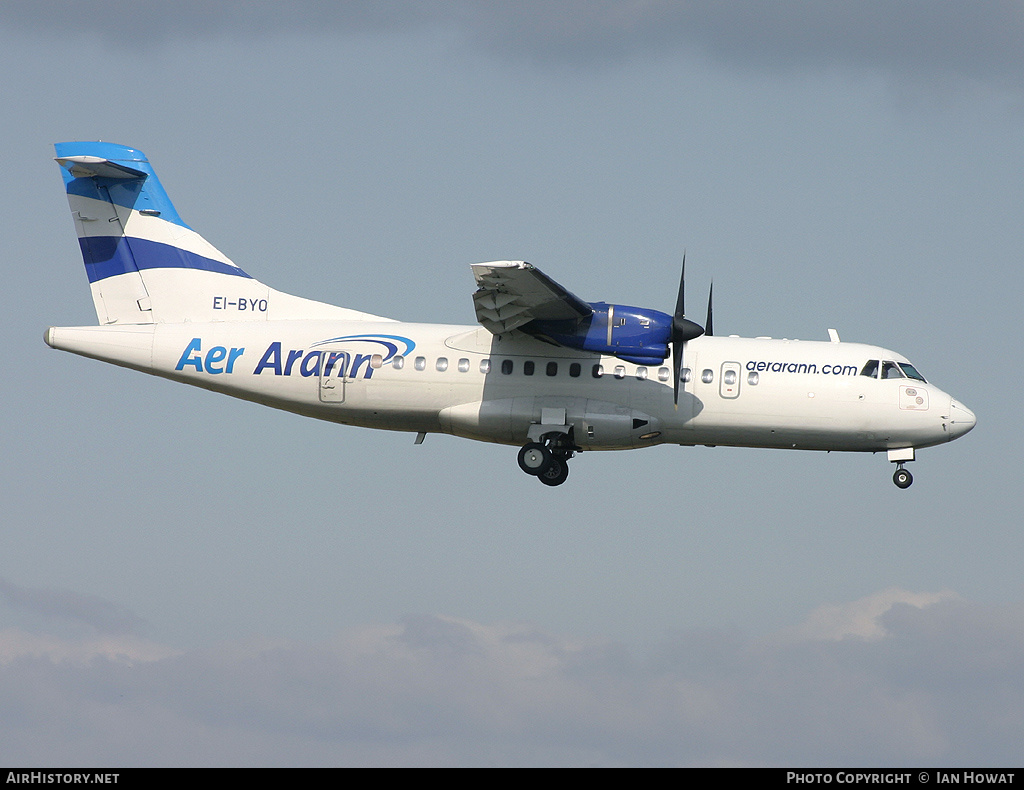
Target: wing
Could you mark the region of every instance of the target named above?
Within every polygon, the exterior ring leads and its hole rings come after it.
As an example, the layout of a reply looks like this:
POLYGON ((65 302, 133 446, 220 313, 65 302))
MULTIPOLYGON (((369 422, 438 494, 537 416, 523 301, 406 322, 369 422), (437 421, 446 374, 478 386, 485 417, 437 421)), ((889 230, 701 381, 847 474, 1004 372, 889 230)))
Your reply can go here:
POLYGON ((579 321, 592 315, 593 308, 527 262, 500 261, 471 265, 479 288, 473 295, 477 318, 480 324, 496 336, 519 328, 533 321, 579 321))

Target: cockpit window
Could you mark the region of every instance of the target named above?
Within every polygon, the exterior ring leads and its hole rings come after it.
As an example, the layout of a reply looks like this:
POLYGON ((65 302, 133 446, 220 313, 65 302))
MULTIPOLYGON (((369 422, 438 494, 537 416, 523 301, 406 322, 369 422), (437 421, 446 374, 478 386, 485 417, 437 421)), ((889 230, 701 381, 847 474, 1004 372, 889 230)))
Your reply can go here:
POLYGON ((871 378, 898 379, 905 377, 927 383, 923 376, 909 363, 888 361, 870 360, 864 366, 860 374, 871 378))
POLYGON ((918 372, 914 366, 909 363, 898 363, 904 374, 909 378, 917 380, 922 382, 927 383, 924 377, 918 372))
POLYGON ((904 376, 898 365, 894 362, 888 361, 883 361, 882 366, 882 373, 881 378, 888 379, 903 378, 904 376))

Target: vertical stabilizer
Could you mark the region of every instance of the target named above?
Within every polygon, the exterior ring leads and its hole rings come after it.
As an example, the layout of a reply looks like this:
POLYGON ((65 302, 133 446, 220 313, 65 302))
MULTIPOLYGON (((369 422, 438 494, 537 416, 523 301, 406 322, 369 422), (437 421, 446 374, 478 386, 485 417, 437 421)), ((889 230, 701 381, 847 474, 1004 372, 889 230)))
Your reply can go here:
POLYGON ((71 142, 55 146, 100 324, 143 324, 189 320, 215 320, 218 316, 210 315, 214 293, 232 294, 234 299, 247 298, 246 306, 266 304, 269 289, 250 277, 181 220, 143 152, 125 146, 100 142, 71 142))
POLYGON ((143 152, 117 144, 101 142, 70 142, 56 144, 56 160, 60 165, 100 325, 116 325, 310 318, 375 319, 379 317, 281 293, 255 280, 182 221, 143 152))

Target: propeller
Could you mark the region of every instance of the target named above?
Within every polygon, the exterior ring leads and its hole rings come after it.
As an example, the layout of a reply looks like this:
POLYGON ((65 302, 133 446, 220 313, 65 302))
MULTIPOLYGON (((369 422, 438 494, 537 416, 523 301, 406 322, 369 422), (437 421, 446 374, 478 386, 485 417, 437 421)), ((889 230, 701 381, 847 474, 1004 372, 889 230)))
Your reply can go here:
MULTIPOLYGON (((675 311, 672 324, 671 341, 673 352, 674 390, 674 404, 678 409, 678 399, 682 362, 682 353, 685 342, 705 334, 705 329, 698 324, 686 318, 684 306, 685 276, 685 252, 682 263, 682 269, 675 311)), ((708 321, 708 327, 711 327, 711 300, 709 294, 708 321)))
POLYGON ((704 331, 705 336, 713 336, 712 308, 713 294, 713 280, 709 288, 709 292, 707 312, 707 316, 704 331))

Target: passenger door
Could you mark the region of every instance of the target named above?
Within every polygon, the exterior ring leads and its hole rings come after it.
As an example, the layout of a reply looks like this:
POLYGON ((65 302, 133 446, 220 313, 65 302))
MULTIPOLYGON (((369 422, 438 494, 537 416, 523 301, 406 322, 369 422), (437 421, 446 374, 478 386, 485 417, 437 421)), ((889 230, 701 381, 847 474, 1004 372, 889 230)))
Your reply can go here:
POLYGON ((351 367, 352 355, 349 351, 341 349, 322 349, 319 380, 319 400, 324 403, 343 403, 345 399, 345 394, 347 375, 351 367))

